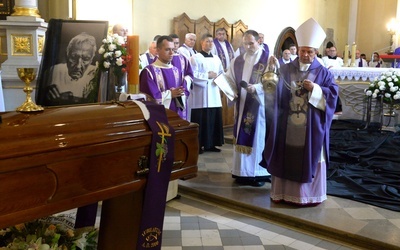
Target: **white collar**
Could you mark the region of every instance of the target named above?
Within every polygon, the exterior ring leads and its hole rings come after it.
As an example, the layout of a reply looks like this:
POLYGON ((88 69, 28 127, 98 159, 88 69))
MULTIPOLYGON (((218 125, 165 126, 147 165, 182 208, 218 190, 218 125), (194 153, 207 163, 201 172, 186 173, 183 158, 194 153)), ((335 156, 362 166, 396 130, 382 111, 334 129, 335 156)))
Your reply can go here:
POLYGON ((158 59, 153 63, 155 67, 156 66, 162 68, 171 68, 174 66, 170 63, 164 63, 158 59))
POLYGON ((306 64, 299 62, 300 70, 301 71, 307 71, 311 64, 306 64))

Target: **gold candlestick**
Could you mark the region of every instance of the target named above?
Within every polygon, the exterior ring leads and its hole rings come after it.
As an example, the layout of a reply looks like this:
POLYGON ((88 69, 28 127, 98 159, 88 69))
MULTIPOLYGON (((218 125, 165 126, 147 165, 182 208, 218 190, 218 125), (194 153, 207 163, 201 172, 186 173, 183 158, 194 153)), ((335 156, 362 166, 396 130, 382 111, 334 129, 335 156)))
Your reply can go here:
POLYGON ((346 44, 345 46, 344 55, 344 66, 347 67, 349 66, 349 45, 346 44))
POLYGON ((31 98, 31 94, 33 90, 30 84, 36 77, 36 73, 37 69, 35 68, 17 68, 18 77, 25 83, 24 91, 26 94, 26 99, 24 103, 16 109, 16 111, 21 112, 32 112, 43 111, 43 107, 37 105, 33 102, 31 98))
POLYGON ((356 67, 355 61, 356 57, 355 59, 356 50, 356 46, 355 41, 352 46, 351 58, 351 62, 350 67, 356 67))

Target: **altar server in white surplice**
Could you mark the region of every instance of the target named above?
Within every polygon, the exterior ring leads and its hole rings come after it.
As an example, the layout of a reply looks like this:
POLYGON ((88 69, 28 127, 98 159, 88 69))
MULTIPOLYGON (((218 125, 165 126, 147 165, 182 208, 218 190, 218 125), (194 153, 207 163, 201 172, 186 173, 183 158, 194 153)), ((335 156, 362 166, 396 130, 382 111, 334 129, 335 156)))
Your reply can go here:
POLYGON ((219 88, 214 82, 214 80, 219 74, 223 72, 223 67, 219 57, 212 54, 211 50, 213 43, 213 39, 211 34, 204 34, 201 39, 201 44, 202 50, 191 57, 191 64, 194 78, 193 83, 193 88, 189 100, 189 106, 191 106, 191 121, 199 124, 199 153, 205 151, 216 152, 220 152, 220 149, 216 148, 216 146, 221 146, 224 140, 223 135, 222 105, 219 88))
POLYGON ((343 59, 337 56, 337 50, 335 46, 333 46, 329 48, 329 54, 326 56, 322 57, 322 60, 326 68, 339 67, 343 67, 344 65, 343 59))

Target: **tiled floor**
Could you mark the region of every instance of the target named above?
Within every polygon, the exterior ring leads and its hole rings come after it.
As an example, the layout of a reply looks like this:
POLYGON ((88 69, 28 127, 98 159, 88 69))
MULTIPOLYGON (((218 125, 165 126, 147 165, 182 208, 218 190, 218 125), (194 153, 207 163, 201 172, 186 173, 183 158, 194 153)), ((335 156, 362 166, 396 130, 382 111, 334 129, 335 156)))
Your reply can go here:
POLYGON ((179 181, 179 192, 183 197, 168 202, 164 226, 163 249, 167 250, 224 249, 336 249, 400 249, 400 213, 341 198, 329 196, 327 201, 316 207, 300 208, 282 204, 275 204, 270 202, 269 193, 269 183, 260 188, 245 186, 239 186, 233 182, 230 173, 230 167, 232 160, 232 145, 224 144, 221 153, 207 152, 199 156, 199 171, 197 177, 186 181, 179 181))
POLYGON ((230 210, 219 207, 215 205, 209 204, 183 196, 180 199, 171 201, 168 204, 165 217, 162 244, 162 250, 188 250, 203 249, 207 250, 228 249, 236 250, 243 249, 255 250, 262 249, 270 249, 274 250, 283 249, 338 249, 342 250, 346 249, 350 249, 339 244, 316 237, 294 231, 267 221, 261 218, 252 217, 230 210))

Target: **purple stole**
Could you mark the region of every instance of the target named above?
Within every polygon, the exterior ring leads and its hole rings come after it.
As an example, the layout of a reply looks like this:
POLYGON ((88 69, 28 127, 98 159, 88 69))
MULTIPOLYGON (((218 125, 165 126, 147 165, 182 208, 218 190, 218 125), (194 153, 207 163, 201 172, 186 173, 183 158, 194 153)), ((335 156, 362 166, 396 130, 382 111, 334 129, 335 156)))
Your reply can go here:
MULTIPOLYGON (((190 55, 190 57, 193 56, 193 55, 190 49, 186 44, 182 44, 181 48, 182 47, 183 47, 187 49, 190 55)), ((196 54, 197 52, 193 47, 192 50, 193 48, 193 53, 196 54)))
POLYGON ((175 130, 168 124, 168 120, 164 106, 151 102, 136 102, 142 110, 147 108, 150 117, 144 116, 152 132, 152 138, 149 159, 149 170, 146 187, 145 187, 141 221, 137 245, 137 249, 161 249, 162 234, 167 192, 174 160, 174 154, 175 130))
POLYGON ((182 79, 182 83, 184 81, 185 71, 186 66, 184 56, 177 54, 178 55, 174 55, 172 60, 171 63, 173 65, 178 68, 181 72, 182 79), (178 60, 174 59, 177 58, 178 58, 178 60))
POLYGON ((156 56, 153 58, 150 57, 150 53, 146 53, 146 56, 149 64, 151 64, 157 60, 157 56, 156 56))
MULTIPOLYGON (((254 138, 258 115, 258 111, 260 104, 253 95, 247 92, 241 121, 237 120, 235 121, 234 130, 234 139, 236 136, 236 132, 239 126, 239 131, 236 140, 235 145, 235 150, 242 153, 251 154, 254 138)), ((262 75, 268 64, 269 52, 268 48, 262 50, 262 54, 258 62, 253 66, 251 78, 249 83, 253 84, 259 82, 260 82, 262 75)), ((234 67, 237 89, 241 90, 240 82, 242 81, 243 70, 244 62, 244 54, 241 54, 235 61, 234 67)), ((236 110, 239 110, 240 104, 240 95, 236 103, 236 110)))
MULTIPOLYGON (((280 65, 281 66, 285 64, 286 64, 283 60, 283 58, 279 58, 281 59, 278 59, 278 61, 280 65)), ((292 59, 289 59, 289 63, 292 62, 292 59)))
POLYGON ((224 70, 227 68, 227 64, 228 62, 227 60, 231 61, 234 57, 234 52, 232 49, 232 48, 227 40, 223 41, 225 42, 229 57, 230 58, 225 58, 225 54, 223 49, 220 43, 216 37, 214 40, 214 45, 216 46, 217 52, 218 55, 222 63, 224 70))
POLYGON ((358 67, 363 67, 363 63, 362 58, 359 59, 359 63, 358 67))

